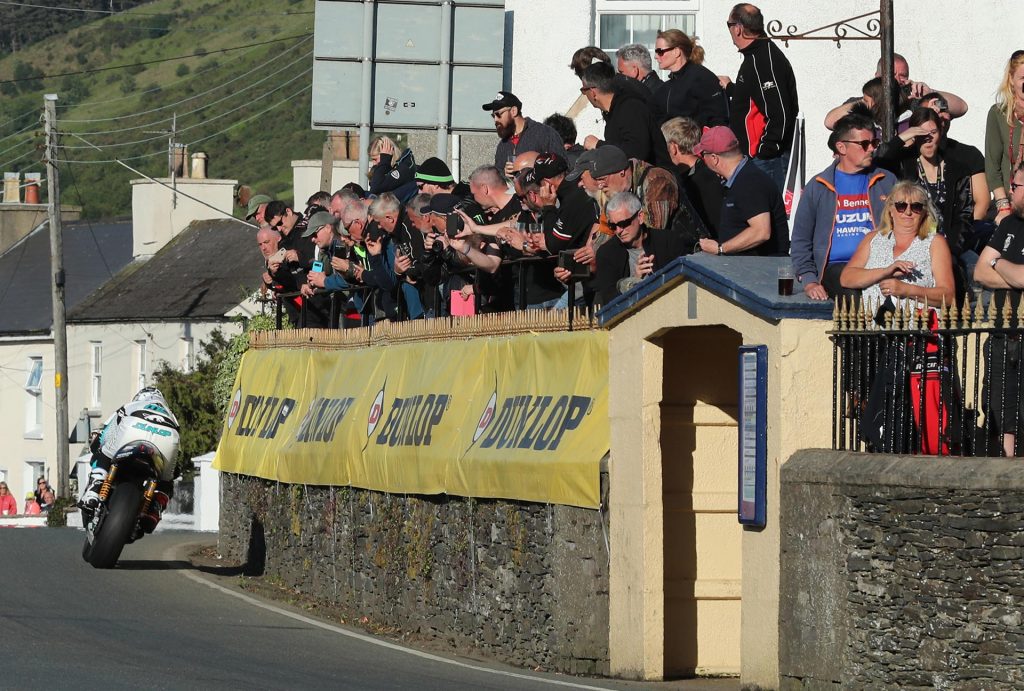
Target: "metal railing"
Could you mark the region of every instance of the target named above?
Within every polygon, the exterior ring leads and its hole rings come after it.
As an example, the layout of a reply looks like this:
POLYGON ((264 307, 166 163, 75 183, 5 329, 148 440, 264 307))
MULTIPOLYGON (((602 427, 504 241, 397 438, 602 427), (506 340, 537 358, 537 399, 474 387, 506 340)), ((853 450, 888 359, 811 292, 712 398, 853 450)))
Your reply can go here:
MULTIPOLYGON (((346 317, 356 311, 346 308, 353 297, 360 294, 367 297, 379 289, 366 286, 351 286, 345 289, 334 291, 316 290, 313 294, 329 298, 329 315, 327 328, 355 328, 368 325, 366 314, 359 314, 358 320, 346 317)), ((527 281, 526 272, 529 266, 540 264, 554 265, 556 257, 547 256, 541 257, 528 256, 502 261, 502 268, 514 269, 516 277, 515 304, 514 311, 527 310, 527 281)), ((272 304, 275 311, 276 328, 281 329, 288 318, 285 303, 301 296, 301 292, 277 292, 269 291, 261 301, 265 305, 272 304)), ((440 308, 441 297, 440 286, 434 286, 432 291, 433 301, 422 306, 431 314, 441 318, 449 318, 440 308)), ((304 328, 310 325, 308 299, 303 298, 296 307, 297 317, 293 327, 304 328)), ((467 276, 472 272, 477 315, 482 312, 479 301, 479 273, 470 271, 471 267, 467 267, 467 276)), ((400 321, 405 320, 407 313, 403 291, 397 290, 397 301, 400 321)), ((574 305, 585 310, 588 323, 593 323, 596 306, 591 302, 574 305)), ((579 281, 572 277, 566 284, 567 295, 575 296, 579 281)), ((569 309, 568 330, 572 331, 577 310, 569 309)))
POLYGON ((890 300, 884 308, 844 299, 837 303, 831 337, 833 344, 833 418, 832 445, 834 449, 870 452, 956 456, 982 456, 1021 455, 1024 412, 1021 405, 1021 361, 1024 350, 1024 326, 1019 299, 989 295, 972 305, 896 307, 890 300))

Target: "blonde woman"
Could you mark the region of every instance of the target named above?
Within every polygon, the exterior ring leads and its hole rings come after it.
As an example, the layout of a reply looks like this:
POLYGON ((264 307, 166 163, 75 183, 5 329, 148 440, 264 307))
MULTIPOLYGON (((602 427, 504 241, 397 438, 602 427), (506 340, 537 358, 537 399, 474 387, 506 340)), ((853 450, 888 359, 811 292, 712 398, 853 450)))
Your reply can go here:
POLYGON ((1024 158, 1024 50, 1017 50, 1010 56, 994 106, 990 108, 987 119, 985 141, 985 170, 987 183, 994 196, 997 214, 995 220, 997 224, 1012 213, 1008 190, 1011 173, 1024 158))
POLYGON ((11 494, 8 486, 6 482, 0 482, 0 515, 7 516, 18 514, 18 508, 16 499, 11 494))
POLYGON ((369 194, 376 196, 391 191, 403 205, 417 193, 415 180, 416 164, 410 148, 400 152, 396 142, 388 136, 378 135, 371 142, 368 150, 371 166, 369 172, 369 194))
POLYGON ((840 280, 842 287, 861 290, 861 297, 872 311, 890 299, 895 306, 915 307, 924 302, 937 306, 944 300, 950 306, 956 299, 951 255, 946 239, 937 233, 938 215, 925 189, 913 182, 903 181, 893 187, 882 210, 879 228, 865 236, 841 274, 840 280))
POLYGON ((689 117, 703 127, 729 124, 726 97, 717 76, 703 65, 704 51, 694 40, 679 29, 669 29, 657 33, 655 56, 659 68, 669 71, 668 79, 655 91, 656 116, 660 122, 676 116, 689 117))

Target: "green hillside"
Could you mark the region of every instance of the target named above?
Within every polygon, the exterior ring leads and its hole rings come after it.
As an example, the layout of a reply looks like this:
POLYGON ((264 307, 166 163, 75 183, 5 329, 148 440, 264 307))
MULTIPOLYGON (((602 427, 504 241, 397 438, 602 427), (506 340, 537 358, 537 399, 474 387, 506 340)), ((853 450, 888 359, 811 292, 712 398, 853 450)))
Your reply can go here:
MULTIPOLYGON (((0 59, 0 171, 43 171, 42 94, 58 93, 58 127, 63 134, 60 170, 63 202, 82 205, 88 218, 129 215, 131 204, 130 179, 139 177, 111 160, 119 158, 149 176, 167 176, 168 131, 176 114, 177 141, 210 156, 209 177, 236 179, 258 190, 287 197, 291 194, 291 159, 320 157, 324 133, 309 129, 312 54, 313 0, 157 0, 114 15, 105 15, 58 35, 51 36, 0 59)), ((55 9, 53 20, 58 23, 63 15, 55 9)))

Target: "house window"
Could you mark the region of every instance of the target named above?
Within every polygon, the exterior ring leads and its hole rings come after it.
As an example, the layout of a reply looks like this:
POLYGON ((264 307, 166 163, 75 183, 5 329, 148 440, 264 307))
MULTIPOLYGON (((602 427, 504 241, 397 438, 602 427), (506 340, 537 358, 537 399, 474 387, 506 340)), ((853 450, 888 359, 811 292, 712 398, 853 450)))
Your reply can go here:
POLYGON ((136 390, 140 390, 148 385, 148 366, 147 343, 144 339, 135 342, 136 359, 137 381, 136 390))
POLYGON ((101 342, 91 342, 91 390, 90 407, 96 409, 101 408, 102 378, 102 360, 103 350, 101 342))
POLYGON ((640 43, 653 50, 658 32, 667 29, 679 29, 690 36, 698 35, 698 17, 699 1, 693 0, 597 0, 596 25, 597 44, 613 58, 616 50, 627 44, 640 43))
POLYGON ((195 360, 194 339, 190 338, 183 338, 181 342, 182 360, 181 368, 184 373, 189 373, 195 370, 195 360))
POLYGON ((25 438, 42 439, 43 419, 43 402, 41 384, 43 365, 42 357, 30 357, 27 364, 27 373, 25 385, 26 394, 25 419, 25 438))

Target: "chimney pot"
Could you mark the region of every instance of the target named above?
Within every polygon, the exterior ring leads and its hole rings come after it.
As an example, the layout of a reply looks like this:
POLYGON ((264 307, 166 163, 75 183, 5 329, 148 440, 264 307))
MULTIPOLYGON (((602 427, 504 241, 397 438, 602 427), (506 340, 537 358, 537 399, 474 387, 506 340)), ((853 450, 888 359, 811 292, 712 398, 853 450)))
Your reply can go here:
POLYGON ((25 174, 25 198, 24 202, 27 204, 40 204, 40 191, 41 173, 35 172, 29 172, 25 174))
POLYGON ((207 176, 207 165, 208 157, 206 153, 202 152, 198 152, 192 155, 192 177, 195 179, 205 179, 207 176))
POLYGON ((4 172, 4 203, 20 203, 20 173, 16 172, 4 172))

